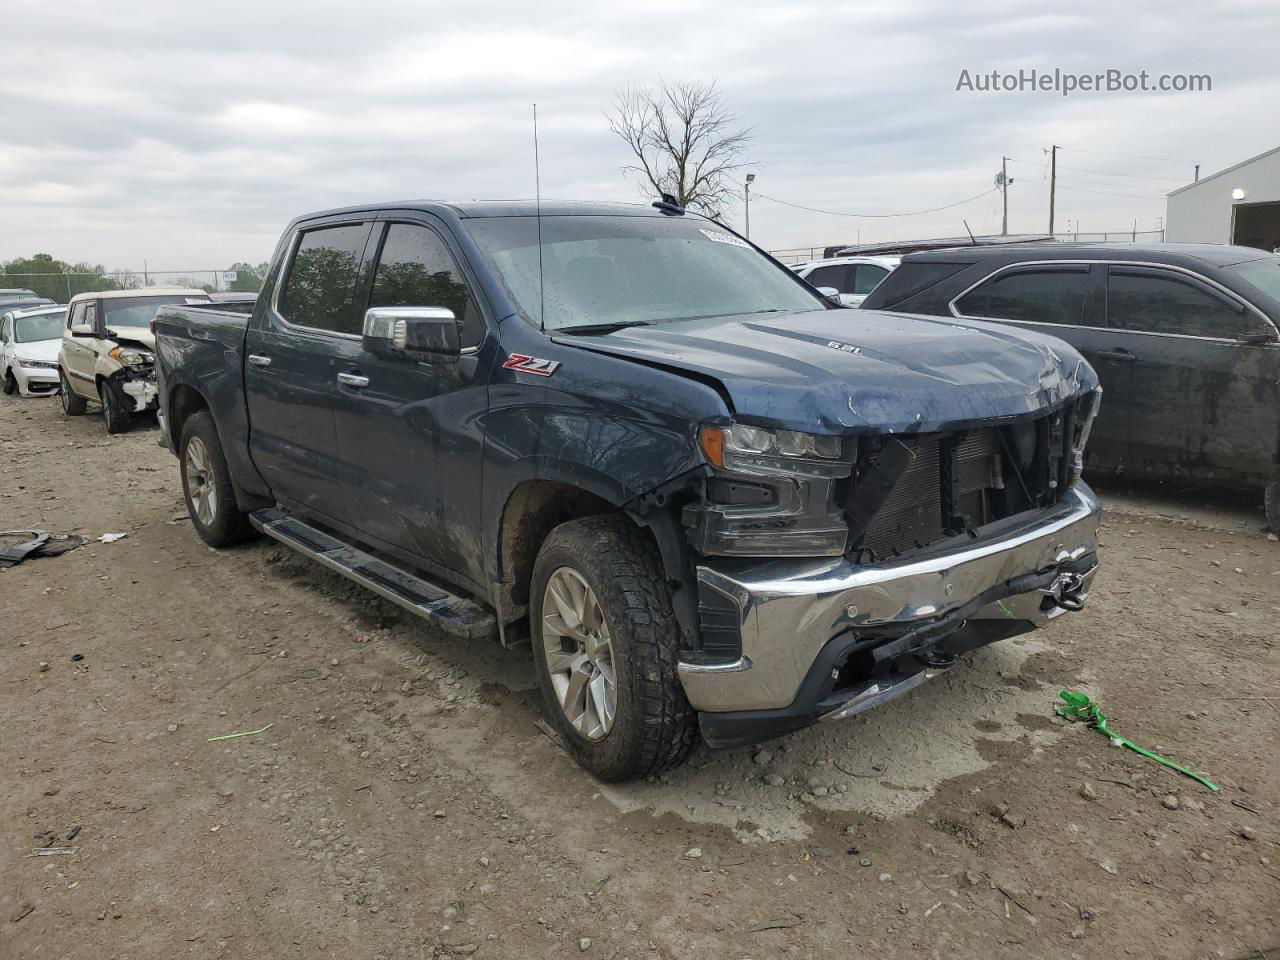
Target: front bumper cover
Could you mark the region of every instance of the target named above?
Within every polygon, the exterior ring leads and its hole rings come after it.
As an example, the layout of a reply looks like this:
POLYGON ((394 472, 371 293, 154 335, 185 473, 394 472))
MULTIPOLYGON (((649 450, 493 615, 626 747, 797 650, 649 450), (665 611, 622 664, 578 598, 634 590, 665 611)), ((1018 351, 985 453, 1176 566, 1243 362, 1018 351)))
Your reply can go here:
POLYGON ((806 681, 824 672, 828 678, 842 648, 878 635, 892 641, 902 662, 938 644, 955 652, 1035 628, 1082 604, 1096 570, 1097 531, 1102 510, 1086 484, 1077 482, 1054 507, 995 523, 982 537, 889 564, 859 567, 844 559, 776 561, 749 566, 729 563, 698 567, 699 589, 716 591, 738 608, 742 657, 729 663, 681 662, 677 668, 690 703, 704 714, 752 712, 806 714, 808 723, 826 713, 845 716, 891 698, 910 688, 904 675, 888 685, 883 677, 873 689, 849 690, 849 711, 832 704, 806 681))

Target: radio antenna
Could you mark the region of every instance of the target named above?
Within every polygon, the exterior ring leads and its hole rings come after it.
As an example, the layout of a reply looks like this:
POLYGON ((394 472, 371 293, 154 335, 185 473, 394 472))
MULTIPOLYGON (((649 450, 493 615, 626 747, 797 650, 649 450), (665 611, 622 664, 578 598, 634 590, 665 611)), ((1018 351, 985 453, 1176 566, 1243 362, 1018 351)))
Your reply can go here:
POLYGON ((538 145, 537 120, 537 106, 534 102, 532 106, 533 118, 533 132, 535 167, 536 224, 538 249, 540 313, 539 311, 540 330, 545 331, 545 304, 542 237, 541 225, 540 184, 540 169, 538 145))

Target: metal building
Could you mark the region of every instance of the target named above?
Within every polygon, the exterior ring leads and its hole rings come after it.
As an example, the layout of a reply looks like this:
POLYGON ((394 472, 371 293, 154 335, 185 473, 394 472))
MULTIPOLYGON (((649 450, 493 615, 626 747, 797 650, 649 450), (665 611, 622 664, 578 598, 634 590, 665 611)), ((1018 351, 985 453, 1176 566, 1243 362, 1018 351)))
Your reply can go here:
POLYGON ((1173 191, 1167 195, 1166 237, 1168 241, 1227 243, 1249 246, 1280 252, 1280 146, 1173 191))

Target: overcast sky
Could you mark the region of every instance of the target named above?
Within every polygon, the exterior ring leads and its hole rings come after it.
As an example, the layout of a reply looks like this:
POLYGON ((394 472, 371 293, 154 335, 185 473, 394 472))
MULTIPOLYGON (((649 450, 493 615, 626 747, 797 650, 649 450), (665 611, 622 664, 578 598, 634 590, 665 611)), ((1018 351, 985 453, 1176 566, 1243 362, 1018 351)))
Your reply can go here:
POLYGON ((718 81, 729 107, 757 132, 748 156, 757 174, 751 236, 767 248, 962 233, 999 231, 999 201, 994 192, 949 211, 890 220, 841 218, 784 207, 764 197, 835 211, 889 213, 934 208, 990 190, 1002 155, 1011 156, 1010 230, 1039 231, 1047 228, 1046 146, 1061 144, 1057 225, 1079 222, 1083 230, 1153 229, 1165 211, 1163 193, 1191 179, 1194 162, 1207 174, 1277 145, 1275 45, 1280 19, 1275 2, 1088 2, 1043 7, 1005 2, 705 2, 678 0, 441 4, 434 0, 153 2, 26 4, 5 0, 5 65, 0 84, 0 260, 39 252, 118 267, 188 270, 266 259, 286 221, 299 213, 352 202, 413 198, 500 198, 533 196, 530 102, 539 104, 543 195, 556 198, 640 200, 638 189, 619 172, 629 157, 603 118, 616 87, 659 80, 718 81), (1210 93, 957 93, 959 74, 1029 69, 1212 74, 1210 93))

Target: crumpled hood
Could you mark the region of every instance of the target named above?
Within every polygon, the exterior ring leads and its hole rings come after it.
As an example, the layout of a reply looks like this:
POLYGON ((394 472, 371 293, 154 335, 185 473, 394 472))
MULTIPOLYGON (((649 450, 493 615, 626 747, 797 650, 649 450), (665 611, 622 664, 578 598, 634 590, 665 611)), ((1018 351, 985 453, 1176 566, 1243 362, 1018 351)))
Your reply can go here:
POLYGON ((124 341, 130 341, 145 347, 150 350, 155 351, 155 336, 148 327, 118 326, 110 326, 109 330, 114 334, 113 342, 120 343, 124 341))
POLYGON ((1025 416, 1097 387, 1097 375, 1076 350, 1056 338, 999 324, 863 310, 820 310, 796 313, 709 318, 630 328, 602 336, 555 336, 557 342, 676 369, 720 382, 731 400, 735 415, 746 422, 814 432, 908 432, 958 428, 970 422, 1025 416))
POLYGON ((49 362, 56 362, 61 344, 61 338, 29 342, 13 343, 13 351, 15 356, 21 359, 49 362))

